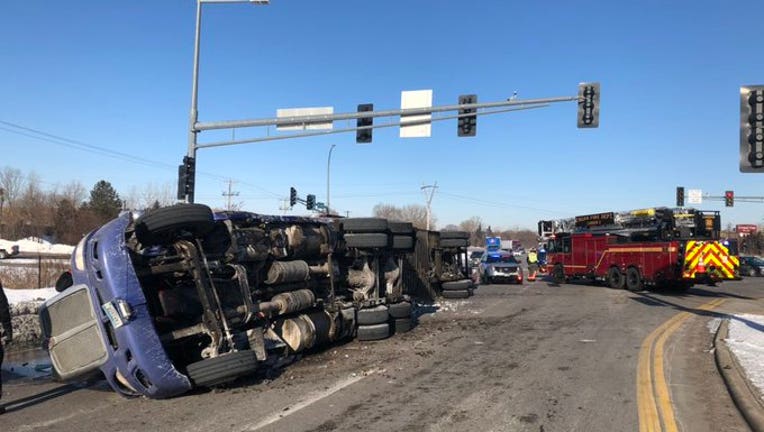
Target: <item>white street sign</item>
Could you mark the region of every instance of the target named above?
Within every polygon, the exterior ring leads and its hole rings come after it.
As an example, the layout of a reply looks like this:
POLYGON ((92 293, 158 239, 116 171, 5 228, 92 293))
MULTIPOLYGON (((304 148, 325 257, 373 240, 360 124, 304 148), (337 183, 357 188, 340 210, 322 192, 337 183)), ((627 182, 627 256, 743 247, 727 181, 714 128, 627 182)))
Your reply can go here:
MULTIPOLYGON (((401 116, 400 138, 419 137, 431 137, 431 114, 424 114, 422 115, 411 115, 401 116), (408 123, 417 123, 412 125, 405 125, 408 123)), ((401 92, 401 110, 416 108, 427 108, 432 107, 432 89, 428 90, 408 91, 401 92)))
POLYGON ((691 204, 702 204, 702 190, 698 189, 689 189, 688 192, 688 203, 691 204))
MULTIPOLYGON (((303 116, 324 115, 332 116, 333 112, 333 107, 309 107, 305 108, 295 108, 277 109, 277 118, 282 118, 303 116)), ((325 122, 303 123, 294 123, 277 125, 277 130, 281 131, 298 130, 316 130, 333 129, 333 122, 329 120, 325 122)))

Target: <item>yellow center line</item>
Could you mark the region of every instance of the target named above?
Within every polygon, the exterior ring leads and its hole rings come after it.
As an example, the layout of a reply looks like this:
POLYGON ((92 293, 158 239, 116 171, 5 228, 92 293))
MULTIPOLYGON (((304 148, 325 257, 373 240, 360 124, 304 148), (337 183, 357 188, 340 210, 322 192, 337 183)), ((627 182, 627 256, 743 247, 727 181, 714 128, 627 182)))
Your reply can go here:
MULTIPOLYGON (((685 321, 693 315, 691 312, 681 312, 664 323, 647 336, 642 343, 638 360, 637 379, 637 397, 640 432, 655 432, 659 431, 672 432, 677 432, 678 428, 672 406, 670 393, 663 368, 664 360, 664 347, 667 340, 685 321)), ((725 301, 724 299, 716 299, 695 309, 707 311, 717 307, 725 301)))

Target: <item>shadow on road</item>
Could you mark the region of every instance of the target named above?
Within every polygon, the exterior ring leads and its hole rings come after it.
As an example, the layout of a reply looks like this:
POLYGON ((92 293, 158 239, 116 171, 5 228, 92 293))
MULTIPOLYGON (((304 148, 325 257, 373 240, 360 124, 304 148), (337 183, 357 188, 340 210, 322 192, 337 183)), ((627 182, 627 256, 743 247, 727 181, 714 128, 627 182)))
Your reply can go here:
MULTIPOLYGON (((653 307, 671 307, 680 312, 687 312, 695 315, 716 318, 734 320, 741 322, 753 329, 760 332, 764 332, 764 326, 756 322, 737 316, 710 310, 702 310, 684 306, 677 303, 655 297, 653 293, 646 293, 634 293, 637 297, 631 297, 632 300, 653 307)), ((690 293, 700 297, 718 298, 731 297, 743 299, 750 299, 752 298, 726 293, 720 293, 708 291, 700 288, 692 288, 691 290, 681 293, 681 297, 687 297, 690 293)))
POLYGON ((85 387, 84 385, 78 384, 66 384, 55 388, 19 399, 6 402, 3 405, 7 413, 8 412, 17 411, 31 406, 36 405, 61 396, 68 394, 85 387))

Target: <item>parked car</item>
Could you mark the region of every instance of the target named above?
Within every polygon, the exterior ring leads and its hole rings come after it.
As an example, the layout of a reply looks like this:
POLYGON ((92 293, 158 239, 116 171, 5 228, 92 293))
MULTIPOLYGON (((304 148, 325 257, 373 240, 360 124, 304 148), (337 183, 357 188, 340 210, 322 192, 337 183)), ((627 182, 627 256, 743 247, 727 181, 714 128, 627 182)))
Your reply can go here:
POLYGON ((17 245, 13 245, 10 250, 10 251, 6 249, 2 248, 0 248, 0 259, 5 259, 19 254, 19 246, 17 245))
POLYGON ((195 387, 213 387, 252 373, 274 359, 353 336, 363 340, 381 339, 412 328, 411 305, 400 293, 399 255, 413 247, 413 226, 377 218, 353 218, 337 220, 291 216, 274 216, 243 212, 214 212, 202 204, 182 204, 149 211, 141 216, 127 212, 82 238, 72 256, 71 285, 42 305, 39 318, 55 372, 65 381, 101 371, 112 388, 120 394, 164 398, 181 394, 195 387))
POLYGON ((481 261, 481 259, 485 253, 485 250, 481 249, 471 250, 469 257, 469 264, 471 268, 475 268, 479 266, 481 261))
POLYGON ((756 256, 740 256, 740 267, 739 271, 741 275, 753 277, 754 276, 764 276, 764 259, 756 256))
POLYGON ((500 250, 498 251, 487 251, 481 259, 479 270, 480 279, 482 283, 489 284, 500 282, 505 282, 523 284, 523 273, 522 266, 511 252, 500 250))

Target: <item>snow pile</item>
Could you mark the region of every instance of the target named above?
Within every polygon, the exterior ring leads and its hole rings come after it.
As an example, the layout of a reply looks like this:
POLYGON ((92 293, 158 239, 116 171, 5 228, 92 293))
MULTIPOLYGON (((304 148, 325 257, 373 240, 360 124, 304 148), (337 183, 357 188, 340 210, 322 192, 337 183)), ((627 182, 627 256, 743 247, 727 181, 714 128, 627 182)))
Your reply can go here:
POLYGON ((53 244, 43 239, 35 237, 27 237, 29 238, 21 239, 16 241, 0 240, 0 249, 5 249, 9 252, 15 244, 19 247, 19 252, 23 254, 46 254, 69 255, 73 252, 74 246, 58 244, 53 244))
POLYGON ((8 348, 16 348, 39 347, 42 341, 42 335, 39 320, 39 309, 41 304, 47 299, 57 294, 54 288, 30 289, 6 289, 4 291, 9 302, 13 329, 13 339, 8 348))
POLYGON ((743 369, 749 381, 758 389, 760 395, 764 400, 764 362, 761 361, 764 357, 764 316, 760 315, 742 314, 740 315, 735 315, 730 318, 728 338, 725 341, 743 369))

